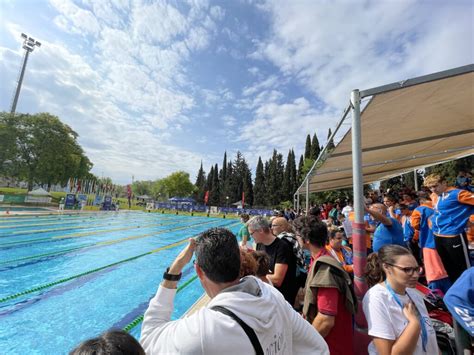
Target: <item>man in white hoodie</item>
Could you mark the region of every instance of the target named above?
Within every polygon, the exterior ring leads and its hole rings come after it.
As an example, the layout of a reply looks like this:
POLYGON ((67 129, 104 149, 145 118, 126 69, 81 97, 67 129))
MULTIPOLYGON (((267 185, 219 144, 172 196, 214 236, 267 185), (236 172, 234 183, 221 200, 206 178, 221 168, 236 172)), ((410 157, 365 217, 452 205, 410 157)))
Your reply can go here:
POLYGON ((221 228, 213 228, 201 234, 196 240, 190 239, 189 243, 163 275, 164 279, 144 316, 140 341, 147 354, 250 354, 254 353, 277 354, 329 354, 328 348, 324 340, 311 325, 295 312, 276 289, 252 276, 248 276, 239 280, 240 260, 240 253, 236 237, 229 230, 221 228), (195 269, 203 287, 211 300, 207 306, 188 317, 172 321, 173 303, 179 278, 183 269, 191 260, 194 252, 196 257, 195 269), (217 305, 230 311, 254 331, 262 351, 258 351, 258 345, 253 344, 241 325, 232 317, 215 308, 217 305))

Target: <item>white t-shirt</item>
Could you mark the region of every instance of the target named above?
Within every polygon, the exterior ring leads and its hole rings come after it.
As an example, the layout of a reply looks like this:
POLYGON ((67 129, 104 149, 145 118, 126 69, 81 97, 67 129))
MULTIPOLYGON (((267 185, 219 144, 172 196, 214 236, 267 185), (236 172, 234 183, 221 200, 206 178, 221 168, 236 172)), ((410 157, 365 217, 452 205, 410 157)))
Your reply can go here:
POLYGON ((344 207, 341 212, 345 217, 347 220, 349 217, 349 213, 353 211, 353 207, 352 207, 348 205, 344 207))
MULTIPOLYGON (((408 324, 408 320, 404 315, 402 309, 390 293, 383 284, 377 284, 368 290, 363 300, 363 308, 368 324, 368 334, 373 337, 394 340, 398 339, 408 324)), ((439 354, 436 338, 436 334, 428 315, 428 313, 422 298, 415 289, 407 289, 407 292, 415 304, 421 315, 425 323, 428 336, 428 340, 425 353, 423 350, 422 345, 421 331, 414 354, 416 355, 431 354, 439 354)), ((400 295, 396 294, 402 304, 406 304, 410 300, 407 295, 400 295)), ((378 354, 372 341, 368 348, 369 354, 378 354)))

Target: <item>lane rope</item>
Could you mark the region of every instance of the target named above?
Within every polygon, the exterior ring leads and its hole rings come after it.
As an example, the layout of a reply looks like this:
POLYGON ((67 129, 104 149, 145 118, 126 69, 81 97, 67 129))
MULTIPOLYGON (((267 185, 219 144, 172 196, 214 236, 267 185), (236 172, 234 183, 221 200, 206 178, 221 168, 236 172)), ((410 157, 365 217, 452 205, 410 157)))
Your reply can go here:
MULTIPOLYGON (((133 320, 133 321, 123 328, 124 331, 129 332, 144 320, 144 314, 141 314, 133 320)), ((198 278, 197 274, 178 287, 176 293, 180 292, 198 278)))
MULTIPOLYGON (((53 286, 67 282, 105 269, 131 261, 135 260, 142 257, 149 255, 178 246, 184 243, 189 240, 189 236, 188 238, 183 239, 165 246, 154 249, 148 252, 137 255, 133 257, 128 258, 97 268, 78 274, 68 277, 49 283, 32 288, 18 293, 10 295, 0 299, 0 303, 15 299, 19 297, 49 288, 53 286)), ((230 226, 239 224, 234 222, 235 223, 228 223, 221 226, 230 226)))

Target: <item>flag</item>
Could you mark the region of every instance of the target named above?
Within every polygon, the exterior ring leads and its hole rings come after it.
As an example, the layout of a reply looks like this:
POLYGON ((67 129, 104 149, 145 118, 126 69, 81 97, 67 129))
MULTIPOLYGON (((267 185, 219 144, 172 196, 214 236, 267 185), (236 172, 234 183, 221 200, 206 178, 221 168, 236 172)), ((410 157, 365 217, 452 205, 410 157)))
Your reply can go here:
POLYGON ((242 195, 242 208, 244 208, 245 204, 245 193, 243 190, 242 195))
POLYGON ((131 186, 129 185, 127 185, 127 194, 128 198, 131 198, 132 193, 131 186))
POLYGON ((206 204, 208 203, 209 195, 209 191, 208 189, 205 193, 204 199, 204 203, 206 204))

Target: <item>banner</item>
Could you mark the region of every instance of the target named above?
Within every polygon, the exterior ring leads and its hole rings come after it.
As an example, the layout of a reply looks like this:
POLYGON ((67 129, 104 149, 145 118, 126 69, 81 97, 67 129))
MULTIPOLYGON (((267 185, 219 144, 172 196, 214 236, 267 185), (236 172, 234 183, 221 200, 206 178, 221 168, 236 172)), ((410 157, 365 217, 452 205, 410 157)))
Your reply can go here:
POLYGON ((245 193, 243 190, 242 195, 242 208, 244 208, 245 204, 245 193))
POLYGON ((75 194, 67 194, 66 197, 65 204, 65 208, 74 208, 75 202, 75 194))
POLYGON ((209 190, 205 192, 204 201, 205 204, 209 203, 208 202, 209 196, 209 190))

